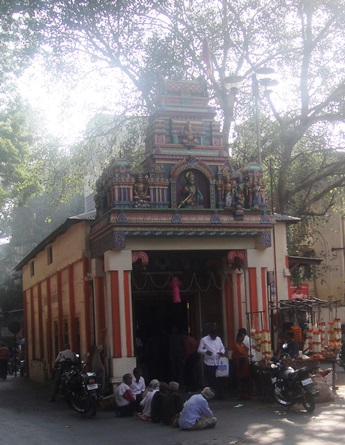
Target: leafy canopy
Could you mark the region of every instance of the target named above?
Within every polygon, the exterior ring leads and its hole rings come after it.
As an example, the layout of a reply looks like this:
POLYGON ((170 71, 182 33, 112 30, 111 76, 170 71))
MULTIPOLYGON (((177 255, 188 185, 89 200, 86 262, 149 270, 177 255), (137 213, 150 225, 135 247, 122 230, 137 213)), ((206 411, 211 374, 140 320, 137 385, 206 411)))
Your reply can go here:
POLYGON ((216 0, 211 2, 203 0, 184 1, 94 0, 72 1, 62 0, 32 1, 18 0, 12 4, 6 4, 8 15, 12 14, 12 40, 20 34, 23 48, 36 48, 50 72, 65 77, 72 89, 81 77, 88 75, 85 67, 121 72, 136 90, 136 113, 146 114, 154 108, 154 86, 159 75, 176 79, 204 77, 223 123, 224 141, 229 143, 235 161, 243 162, 243 157, 257 159, 260 145, 262 159, 273 177, 271 194, 275 209, 281 213, 290 212, 299 216, 323 213, 334 203, 334 194, 345 186, 345 161, 340 123, 344 121, 344 102, 345 86, 342 65, 345 55, 343 32, 345 21, 345 0, 303 1, 288 2, 281 0, 216 0), (253 75, 267 65, 280 74, 279 95, 259 85, 259 91, 253 90, 253 75), (231 74, 243 78, 243 87, 227 90, 226 80, 231 74), (261 127, 248 133, 243 127, 253 129, 257 119, 261 127), (315 213, 314 203, 324 203, 315 213), (14 27, 13 21, 18 21, 20 16, 21 26, 14 27), (253 93, 258 101, 256 109, 253 93))

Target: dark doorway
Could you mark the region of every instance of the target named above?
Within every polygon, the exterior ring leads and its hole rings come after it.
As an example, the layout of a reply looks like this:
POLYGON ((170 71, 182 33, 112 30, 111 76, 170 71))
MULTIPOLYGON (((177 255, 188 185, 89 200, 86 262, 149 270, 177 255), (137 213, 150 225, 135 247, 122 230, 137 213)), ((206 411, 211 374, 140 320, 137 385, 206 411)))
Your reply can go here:
POLYGON ((181 354, 181 362, 183 358, 183 337, 190 331, 189 318, 189 312, 190 304, 187 299, 182 299, 181 303, 172 303, 171 292, 170 295, 153 295, 147 294, 133 295, 134 325, 136 329, 136 353, 138 364, 142 367, 143 373, 147 382, 154 378, 159 380, 168 382, 173 379, 180 379, 172 368, 171 357, 174 349, 176 354, 181 354))
POLYGON ((220 328, 222 324, 222 302, 221 283, 222 257, 219 252, 189 252, 173 251, 169 252, 159 251, 150 251, 149 256, 149 264, 144 266, 139 262, 133 263, 132 279, 133 323, 137 364, 141 366, 147 383, 154 378, 163 381, 177 380, 180 372, 178 356, 172 359, 173 351, 178 355, 179 336, 190 334, 197 342, 200 340, 202 324, 209 322, 216 323, 220 328), (176 302, 174 290, 174 277, 178 281, 180 302, 176 302))

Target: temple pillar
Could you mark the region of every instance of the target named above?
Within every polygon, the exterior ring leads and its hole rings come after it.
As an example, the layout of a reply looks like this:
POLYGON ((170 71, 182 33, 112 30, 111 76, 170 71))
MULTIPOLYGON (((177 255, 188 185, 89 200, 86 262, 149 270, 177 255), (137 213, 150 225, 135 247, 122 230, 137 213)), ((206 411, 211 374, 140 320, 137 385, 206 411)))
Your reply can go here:
POLYGON ((247 257, 247 251, 243 250, 230 250, 227 255, 228 272, 227 279, 231 286, 225 291, 229 295, 231 292, 231 307, 228 308, 228 313, 232 315, 232 321, 228 320, 228 336, 229 348, 231 349, 236 340, 236 334, 239 328, 247 326, 246 319, 246 312, 248 312, 247 289, 246 271, 247 257))
POLYGON ((123 250, 119 251, 107 251, 104 255, 104 269, 106 276, 105 310, 106 316, 108 357, 110 358, 112 375, 112 382, 117 383, 122 381, 122 375, 126 373, 131 372, 136 365, 136 358, 134 357, 133 336, 132 309, 131 286, 132 254, 131 250, 123 250))
POLYGON ((105 296, 105 275, 103 267, 103 263, 100 258, 96 258, 91 260, 91 276, 93 284, 93 294, 94 302, 93 307, 94 311, 95 335, 95 346, 103 345, 104 350, 107 350, 106 323, 105 296))
POLYGON ((246 294, 246 289, 245 274, 243 269, 236 269, 232 271, 232 277, 234 297, 233 299, 234 323, 233 327, 234 335, 234 341, 236 341, 236 336, 238 329, 242 327, 246 327, 246 313, 247 309, 246 294))
POLYGON ((267 290, 267 267, 258 267, 264 263, 263 258, 259 258, 261 252, 248 250, 247 284, 248 283, 247 295, 248 307, 247 311, 250 314, 249 319, 251 327, 257 330, 268 329, 269 325, 268 295, 267 290))
POLYGON ((226 272, 224 276, 225 277, 223 291, 223 306, 224 308, 223 313, 224 335, 224 339, 223 344, 231 350, 235 341, 234 328, 234 323, 236 316, 235 314, 234 299, 235 292, 233 286, 233 274, 226 272))

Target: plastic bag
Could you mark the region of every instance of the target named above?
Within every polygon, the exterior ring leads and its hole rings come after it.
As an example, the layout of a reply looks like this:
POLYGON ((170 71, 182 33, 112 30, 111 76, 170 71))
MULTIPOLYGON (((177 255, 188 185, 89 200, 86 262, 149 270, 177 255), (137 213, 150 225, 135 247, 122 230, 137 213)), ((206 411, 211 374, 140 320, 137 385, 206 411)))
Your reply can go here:
POLYGON ((216 378, 225 377, 229 377, 229 361, 227 357, 220 357, 218 365, 216 371, 216 378))

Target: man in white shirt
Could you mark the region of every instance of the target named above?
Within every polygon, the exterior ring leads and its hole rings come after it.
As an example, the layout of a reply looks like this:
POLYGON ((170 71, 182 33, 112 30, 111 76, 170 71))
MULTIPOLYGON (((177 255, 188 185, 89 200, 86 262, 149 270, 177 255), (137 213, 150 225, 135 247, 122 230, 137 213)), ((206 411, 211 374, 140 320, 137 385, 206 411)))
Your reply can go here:
POLYGON ((123 380, 121 384, 116 388, 115 393, 115 399, 117 407, 118 414, 124 417, 128 416, 132 416, 136 408, 136 400, 134 395, 130 389, 130 386, 132 382, 132 375, 128 373, 123 376, 123 380))
POLYGON ((207 385, 214 389, 219 397, 219 389, 217 390, 216 370, 219 363, 219 358, 225 355, 225 348, 219 336, 217 336, 216 328, 212 327, 209 331, 209 334, 201 339, 199 344, 198 351, 203 357, 204 377, 207 385))
POLYGON ((130 388, 132 392, 136 398, 137 410, 138 412, 141 411, 140 404, 144 392, 146 388, 145 381, 143 377, 142 376, 142 372, 140 367, 137 367, 133 369, 133 375, 132 382, 130 386, 130 388))

